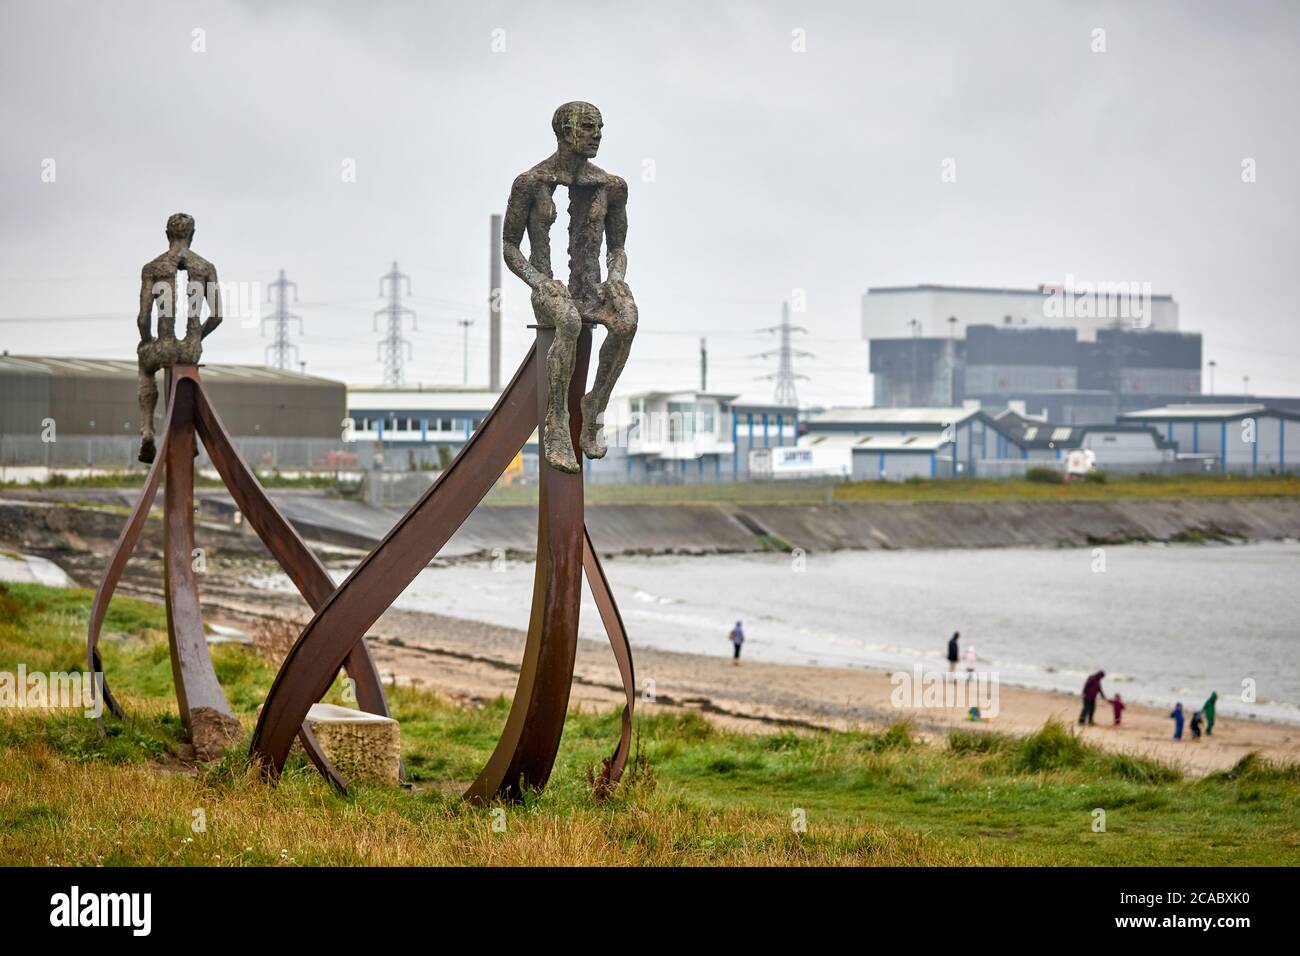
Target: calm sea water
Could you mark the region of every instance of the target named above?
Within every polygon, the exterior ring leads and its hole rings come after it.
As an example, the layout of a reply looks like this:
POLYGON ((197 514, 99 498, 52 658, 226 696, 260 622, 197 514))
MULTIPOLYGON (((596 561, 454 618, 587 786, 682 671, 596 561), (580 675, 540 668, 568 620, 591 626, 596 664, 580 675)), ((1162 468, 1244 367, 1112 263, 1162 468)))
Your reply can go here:
MULTIPOLYGON (((1107 688, 1134 702, 1198 707, 1212 689, 1219 691, 1221 712, 1300 723, 1300 543, 1263 543, 1233 546, 1133 545, 1107 547, 1100 556, 1091 549, 922 550, 889 552, 841 552, 807 556, 801 572, 788 555, 615 558, 604 562, 634 645, 718 656, 730 655, 729 632, 737 619, 745 622, 745 658, 788 663, 887 669, 946 669, 946 640, 955 629, 979 654, 981 668, 997 672, 1005 683, 1077 693, 1088 673, 1104 667, 1107 688), (1255 704, 1242 701, 1243 681, 1254 681, 1255 704)), ((525 628, 534 567, 527 563, 485 563, 424 570, 399 601, 397 606, 525 628)), ((585 595, 582 636, 604 639, 595 608, 585 595)))

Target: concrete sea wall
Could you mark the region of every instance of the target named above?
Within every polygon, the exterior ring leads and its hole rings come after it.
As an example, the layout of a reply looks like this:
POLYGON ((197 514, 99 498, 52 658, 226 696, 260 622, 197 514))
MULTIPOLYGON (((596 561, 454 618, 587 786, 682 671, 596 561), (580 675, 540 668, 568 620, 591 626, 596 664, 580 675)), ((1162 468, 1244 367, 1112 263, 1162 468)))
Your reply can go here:
MULTIPOLYGON (((710 554, 800 548, 810 552, 849 549, 1072 547, 1140 541, 1177 541, 1205 539, 1271 540, 1300 538, 1300 498, 1209 498, 1084 501, 892 502, 738 506, 729 504, 589 506, 585 517, 597 547, 605 554, 710 554)), ((115 538, 125 520, 126 491, 93 496, 120 509, 116 514, 94 509, 85 501, 56 503, 0 499, 0 539, 16 543, 37 538, 64 539, 75 549, 80 538, 115 538)), ((272 492, 272 498, 307 539, 366 550, 372 548, 402 515, 320 495, 272 492)), ((533 506, 480 506, 440 553, 450 559, 502 554, 518 557, 531 555, 536 545, 536 514, 533 506)), ((251 538, 249 531, 233 525, 233 504, 224 492, 203 492, 201 510, 208 532, 228 539, 251 538)))

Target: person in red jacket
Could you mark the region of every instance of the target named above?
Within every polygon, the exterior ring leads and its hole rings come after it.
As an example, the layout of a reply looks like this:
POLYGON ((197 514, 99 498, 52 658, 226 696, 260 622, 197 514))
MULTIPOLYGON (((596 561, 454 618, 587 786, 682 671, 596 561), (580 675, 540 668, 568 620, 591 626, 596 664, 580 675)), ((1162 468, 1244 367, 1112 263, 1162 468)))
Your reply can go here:
POLYGON ((1126 706, 1123 702, 1121 695, 1117 693, 1110 702, 1113 710, 1113 725, 1117 727, 1121 725, 1122 717, 1122 713, 1126 706))

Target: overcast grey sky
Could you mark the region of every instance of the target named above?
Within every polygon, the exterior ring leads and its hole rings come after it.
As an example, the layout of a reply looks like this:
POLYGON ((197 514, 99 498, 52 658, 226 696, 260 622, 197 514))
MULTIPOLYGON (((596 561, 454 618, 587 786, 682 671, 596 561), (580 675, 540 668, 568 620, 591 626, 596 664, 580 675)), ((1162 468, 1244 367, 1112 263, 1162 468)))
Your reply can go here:
MULTIPOLYGON (((461 382, 461 318, 471 318, 471 381, 486 381, 488 214, 502 210, 512 177, 554 149, 548 119, 559 102, 587 98, 603 110, 606 128, 598 164, 630 181, 629 282, 638 299, 642 325, 624 380, 626 387, 691 387, 697 383, 697 337, 709 337, 711 388, 763 395, 773 363, 748 359, 774 343, 752 330, 775 323, 791 289, 807 290, 804 402, 862 404, 870 396, 858 309, 867 286, 922 283, 1031 287, 1047 280, 1144 281, 1179 300, 1183 329, 1205 333, 1205 357, 1218 359, 1218 390, 1238 389, 1245 373, 1258 393, 1300 393, 1300 342, 1295 305, 1300 6, 1294 3, 701 3, 395 3, 76 3, 0 1, 0 346, 14 352, 133 358, 139 266, 165 249, 163 222, 177 209, 197 217, 196 250, 217 264, 223 282, 269 282, 282 267, 299 285, 306 335, 297 341, 308 371, 362 383, 380 379, 370 315, 381 306, 377 279, 395 258, 411 277, 419 321, 408 382, 461 382), (957 182, 941 182, 941 162, 956 159, 957 182), (1256 161, 1257 182, 1242 183, 1242 159, 1256 161), (1105 53, 1092 53, 1094 29, 1105 29, 1105 53), (343 182, 342 163, 355 160, 356 182, 343 182), (42 182, 44 160, 55 160, 55 182, 42 182), (205 52, 194 52, 194 29, 204 30, 205 52)), ((505 273, 503 366, 507 377, 530 340, 527 287, 505 273)), ((232 320, 206 343, 209 362, 261 362, 267 340, 232 320)))

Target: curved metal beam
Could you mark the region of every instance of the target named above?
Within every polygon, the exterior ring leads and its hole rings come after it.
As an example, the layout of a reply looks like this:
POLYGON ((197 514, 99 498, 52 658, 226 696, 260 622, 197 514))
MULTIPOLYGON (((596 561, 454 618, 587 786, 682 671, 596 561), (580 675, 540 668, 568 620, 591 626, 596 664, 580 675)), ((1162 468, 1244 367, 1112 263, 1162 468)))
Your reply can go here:
MULTIPOLYGON (((314 612, 321 608, 335 589, 334 583, 324 566, 303 540, 292 524, 279 512, 251 471, 237 453, 220 417, 204 391, 199 389, 196 423, 208 455, 244 517, 314 612)), ((363 640, 352 649, 344 665, 355 684, 358 706, 367 712, 383 716, 391 716, 377 668, 363 640)))
POLYGON ((250 745, 250 755, 270 777, 280 774, 295 736, 311 705, 321 698, 356 643, 445 544, 495 482, 536 427, 535 391, 538 372, 534 349, 530 350, 506 390, 457 456, 420 499, 327 599, 287 654, 266 699, 250 745))
MULTIPOLYGON (((531 614, 523 660, 506 725, 491 758, 465 794, 465 799, 483 804, 498 797, 517 798, 523 789, 543 787, 549 778, 565 723, 576 655, 582 576, 583 474, 567 474, 549 466, 539 453, 539 493, 538 532, 531 614)), ((590 347, 591 329, 584 328, 578 340, 573 373, 569 383, 570 439, 581 462, 581 452, 573 437, 581 432, 581 394, 586 381, 590 347)), ((536 421, 541 422, 549 403, 546 376, 538 375, 536 421)), ((535 354, 546 355, 554 336, 554 329, 538 327, 535 354)))
MULTIPOLYGON (((108 606, 126 565, 138 541, 152 505, 164 468, 171 429, 174 395, 169 391, 164 419, 160 433, 161 437, 154 460, 147 474, 144 486, 115 544, 93 599, 87 631, 87 666, 92 674, 103 674, 103 667, 98 644, 108 606)), ((110 691, 104 674, 102 685, 104 703, 115 716, 123 717, 125 713, 110 691)), ((96 719, 103 734, 102 716, 96 719)))
MULTIPOLYGON (((279 775, 293 741, 292 729, 327 688, 345 655, 363 640, 364 634, 451 537, 526 441, 547 401, 537 356, 545 354, 554 330, 541 329, 535 346, 476 433, 430 489, 323 604, 286 657, 262 709, 249 754, 269 777, 279 775)), ((582 575, 585 570, 619 668, 626 696, 619 741, 601 776, 610 786, 621 777, 629 755, 636 689, 630 647, 618 608, 582 518, 582 476, 564 474, 542 464, 540 482, 539 531, 532 614, 524 660, 505 730, 488 764, 464 796, 477 801, 518 794, 521 787, 540 787, 548 780, 562 734, 573 673, 582 575)), ((577 415, 590 351, 590 329, 580 337, 577 368, 571 382, 570 407, 577 415)), ((570 432, 577 435, 579 422, 573 421, 570 432)))
POLYGON ((583 534, 583 563, 590 589, 612 648, 623 684, 626 700, 621 719, 620 739, 603 774, 603 783, 612 787, 621 777, 630 754, 632 725, 636 696, 634 670, 630 644, 623 621, 589 532, 584 523, 583 534))
MULTIPOLYGON (((335 588, 333 582, 323 565, 268 497, 255 476, 235 450, 231 437, 197 377, 195 424, 210 458, 240 511, 314 612, 318 610, 335 588)), ((361 640, 348 656, 345 666, 355 685, 358 706, 365 711, 386 717, 391 716, 377 668, 365 642, 361 640)), ((310 760, 337 790, 347 794, 347 781, 326 756, 305 721, 297 735, 310 760)), ((400 769, 401 778, 405 779, 404 763, 400 769)))
POLYGON ((194 562, 194 540, 193 465, 195 453, 194 415, 197 387, 197 370, 192 366, 175 366, 170 369, 171 399, 170 433, 167 440, 164 488, 164 587, 174 686, 184 726, 193 733, 193 714, 202 707, 233 718, 233 712, 217 679, 208 649, 202 620, 194 562))

